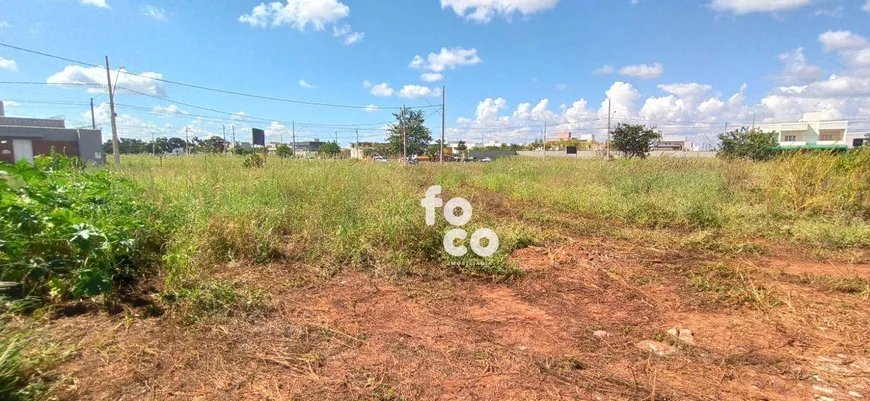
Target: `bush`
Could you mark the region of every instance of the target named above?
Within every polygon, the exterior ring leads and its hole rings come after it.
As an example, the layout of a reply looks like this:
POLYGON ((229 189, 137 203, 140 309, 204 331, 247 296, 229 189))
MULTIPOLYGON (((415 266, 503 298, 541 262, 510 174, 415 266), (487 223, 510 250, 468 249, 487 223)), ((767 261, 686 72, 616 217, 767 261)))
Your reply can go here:
POLYGON ((292 148, 286 145, 280 145, 279 147, 278 145, 276 152, 279 158, 288 158, 292 157, 294 152, 292 148))
POLYGON ((253 153, 244 158, 243 165, 246 168, 260 168, 264 167, 265 163, 264 159, 258 154, 253 153))
POLYGON ((663 136, 653 128, 649 128, 640 124, 632 125, 620 123, 613 131, 612 140, 612 144, 613 148, 629 158, 646 158, 652 149, 653 142, 661 138, 663 136))
POLYGON ((59 155, 37 157, 35 168, 22 161, 15 165, 0 164, 0 169, 9 175, 0 180, 0 280, 20 282, 25 293, 34 296, 51 296, 61 299, 87 298, 111 292, 117 283, 133 281, 140 269, 158 259, 165 234, 156 209, 137 200, 141 195, 128 180, 121 179, 107 171, 88 173, 75 169, 69 160, 59 155))
POLYGON ((744 127, 736 130, 720 134, 718 136, 722 146, 716 156, 725 159, 743 159, 757 161, 763 161, 772 159, 775 156, 777 143, 776 134, 772 132, 766 133, 759 130, 748 130, 744 127))

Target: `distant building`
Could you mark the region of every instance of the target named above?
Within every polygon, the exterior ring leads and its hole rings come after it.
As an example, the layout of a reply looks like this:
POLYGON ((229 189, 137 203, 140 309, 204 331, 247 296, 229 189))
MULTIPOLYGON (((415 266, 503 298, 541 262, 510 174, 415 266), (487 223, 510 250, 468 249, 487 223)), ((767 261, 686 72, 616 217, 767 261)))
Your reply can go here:
POLYGON ((693 144, 689 142, 687 136, 664 136, 653 145, 653 150, 658 151, 691 151, 693 148, 693 144))
POLYGON ((572 138, 572 133, 570 132, 562 132, 557 134, 555 137, 547 136, 546 138, 546 142, 556 142, 573 139, 572 138))
POLYGON ((595 134, 580 134, 579 136, 575 135, 571 132, 562 132, 558 133, 556 137, 547 137, 546 140, 547 143, 564 141, 572 140, 576 140, 582 143, 590 142, 588 143, 594 142, 595 138, 595 134))
POLYGON ((236 151, 234 150, 238 148, 241 149, 248 150, 253 148, 253 145, 249 142, 243 142, 238 141, 234 142, 229 143, 229 150, 232 151, 236 151))
MULTIPOLYGON (((315 152, 319 151, 320 147, 326 143, 320 141, 317 137, 313 141, 297 142, 295 144, 295 148, 293 150, 296 152, 315 152)), ((294 144, 290 144, 291 148, 293 148, 294 144)))
POLYGON ((19 160, 27 160, 33 162, 34 156, 51 154, 52 147, 55 152, 69 156, 76 156, 85 161, 97 164, 104 164, 105 160, 102 143, 102 134, 100 130, 92 129, 66 128, 64 120, 10 117, 5 116, 2 101, 0 101, 0 161, 13 164, 19 160))
POLYGON ((756 129, 766 132, 776 132, 780 148, 789 149, 813 148, 818 149, 845 149, 863 145, 863 134, 848 134, 849 120, 822 120, 822 112, 805 113, 803 118, 797 122, 762 124, 756 125, 756 129))

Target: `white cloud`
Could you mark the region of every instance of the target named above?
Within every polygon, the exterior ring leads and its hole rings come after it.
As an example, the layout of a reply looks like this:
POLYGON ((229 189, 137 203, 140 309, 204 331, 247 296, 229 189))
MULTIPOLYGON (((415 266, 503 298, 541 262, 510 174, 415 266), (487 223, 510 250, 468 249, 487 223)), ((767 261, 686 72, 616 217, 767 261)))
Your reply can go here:
POLYGON ((107 0, 82 0, 82 4, 86 5, 95 6, 101 8, 109 9, 111 7, 107 4, 107 0))
POLYGON ((282 135, 287 133, 288 131, 287 127, 283 124, 277 121, 272 121, 269 127, 265 129, 265 136, 270 138, 274 140, 279 139, 282 135))
MULTIPOLYGON (((167 135, 178 136, 174 129, 173 125, 168 123, 159 125, 149 121, 144 121, 137 117, 122 113, 116 114, 116 122, 119 137, 128 138, 151 139, 152 134, 156 136, 165 136, 167 135)), ((94 120, 98 126, 102 125, 104 136, 111 137, 110 120, 110 106, 108 102, 104 102, 94 107, 94 120)), ((81 121, 87 121, 90 126, 91 116, 91 111, 88 109, 79 115, 81 121)), ((182 128, 181 138, 184 137, 182 128)))
POLYGON ((433 89, 428 87, 416 85, 406 85, 397 93, 399 97, 414 99, 418 99, 427 97, 431 97, 440 96, 440 89, 433 89))
POLYGON ((387 97, 392 96, 396 91, 390 87, 387 83, 380 83, 382 84, 375 85, 371 87, 370 94, 381 97, 387 97))
POLYGON ((380 108, 374 105, 367 105, 364 110, 368 112, 374 112, 379 110, 380 108))
POLYGON ((364 37, 364 32, 354 32, 351 27, 351 26, 347 24, 341 27, 333 27, 333 37, 342 37, 345 45, 350 45, 362 40, 364 37))
POLYGON ((845 10, 843 6, 838 6, 830 10, 826 9, 817 10, 815 13, 816 16, 828 16, 832 17, 839 18, 843 16, 845 10))
POLYGON ((4 108, 5 107, 18 107, 21 105, 17 102, 13 101, 3 101, 4 108))
POLYGON ((862 10, 868 12, 870 12, 870 0, 866 0, 866 3, 863 5, 862 10))
POLYGON ((345 37, 344 42, 345 45, 350 45, 360 41, 364 38, 364 33, 360 32, 353 32, 345 37))
MULTIPOLYGON (((163 79, 163 75, 155 72, 146 72, 136 75, 128 74, 123 72, 112 71, 113 79, 113 85, 117 88, 115 94, 132 93, 125 90, 125 88, 155 96, 163 97, 167 97, 167 90, 163 82, 152 79, 151 78, 163 79), (118 77, 116 82, 114 77, 118 77)), ((88 88, 88 93, 95 94, 102 93, 107 83, 105 69, 98 67, 86 67, 74 65, 65 67, 63 71, 54 74, 47 79, 47 83, 62 86, 67 83, 86 84, 95 84, 102 85, 103 88, 95 87, 88 88)))
POLYGON ((190 114, 186 111, 181 109, 175 104, 171 104, 165 107, 160 106, 156 106, 153 110, 153 112, 161 114, 172 115, 185 115, 190 114))
POLYGON ((277 27, 286 24, 300 31, 304 31, 309 24, 316 30, 323 30, 327 24, 333 24, 350 15, 350 8, 337 0, 287 0, 286 4, 276 1, 267 5, 263 3, 253 8, 252 12, 239 17, 240 22, 247 23, 254 27, 264 28, 268 26, 277 27))
POLYGON ((11 28, 13 26, 6 21, 4 21, 0 20, 0 29, 2 29, 11 28))
POLYGON ((363 87, 366 88, 370 88, 372 87, 372 83, 370 81, 366 80, 364 80, 362 84, 363 87))
POLYGON ((593 71, 594 74, 598 75, 607 74, 611 74, 615 72, 615 71, 613 67, 609 65, 605 65, 593 71))
POLYGON ((658 85, 669 96, 644 98, 642 107, 638 110, 638 102, 642 100, 639 93, 630 83, 616 82, 605 93, 598 109, 592 108, 587 100, 582 98, 567 105, 559 105, 559 111, 550 110, 549 99, 543 99, 535 103, 521 102, 512 113, 506 113, 507 101, 503 98, 488 98, 478 104, 475 120, 461 116, 457 121, 458 127, 448 128, 448 135, 453 140, 462 139, 473 142, 494 139, 504 143, 515 142, 530 142, 540 138, 546 120, 549 133, 570 131, 576 135, 593 133, 598 141, 605 141, 608 118, 608 97, 613 125, 621 122, 655 126, 665 134, 672 134, 693 136, 696 142, 712 141, 716 133, 724 127, 724 121, 736 121, 750 118, 750 108, 743 104, 745 86, 727 102, 720 100, 719 95, 705 100, 708 92, 712 89, 709 85, 690 83, 658 85))
POLYGON ((238 112, 234 113, 231 116, 231 120, 245 121, 248 120, 247 117, 247 113, 243 111, 238 112))
POLYGON ((525 16, 553 8, 557 5, 559 0, 441 0, 441 5, 442 9, 450 7, 456 14, 465 18, 471 20, 481 23, 489 23, 494 15, 500 15, 509 21, 515 12, 520 12, 525 16))
POLYGON ((425 63, 425 61, 420 55, 416 55, 409 64, 410 69, 411 68, 418 69, 424 67, 425 63))
POLYGON ((621 75, 634 77, 643 79, 647 79, 659 77, 663 73, 664 69, 662 64, 657 62, 650 66, 645 64, 626 66, 620 69, 619 72, 621 75))
POLYGON ((17 64, 14 60, 8 59, 6 59, 2 57, 0 57, 0 70, 6 70, 14 72, 17 72, 18 69, 17 64))
POLYGON ((310 84, 303 79, 300 79, 299 81, 299 85, 304 88, 307 89, 313 89, 318 87, 315 85, 310 84))
POLYGON ((674 84, 661 84, 656 87, 666 92, 682 97, 690 97, 694 98, 702 95, 713 88, 709 85, 694 83, 678 83, 674 84))
POLYGON ((772 12, 793 10, 811 4, 814 0, 713 0, 710 5, 712 9, 722 12, 731 12, 734 14, 739 15, 757 12, 772 12))
POLYGON ((443 79, 443 75, 440 73, 434 73, 429 72, 421 74, 421 79, 426 82, 434 82, 439 81, 443 79))
POLYGON ((566 89, 567 89, 568 85, 563 83, 560 83, 555 85, 556 89, 562 91, 566 89))
POLYGON ((418 55, 409 63, 409 67, 417 69, 422 68, 436 72, 443 72, 446 68, 453 69, 457 66, 464 65, 474 65, 483 61, 477 54, 477 49, 473 49, 454 48, 452 49, 442 48, 439 53, 430 53, 425 62, 422 57, 418 55))
POLYGON ((803 48, 797 48, 792 52, 780 54, 778 57, 785 65, 784 71, 773 78, 787 85, 814 81, 825 75, 824 71, 820 67, 808 64, 803 53, 803 48))
POLYGON ((145 5, 142 9, 144 15, 154 19, 158 21, 167 21, 167 14, 165 9, 164 9, 149 5, 145 5))
POLYGON ((819 35, 819 40, 822 44, 825 51, 830 52, 848 51, 860 49, 868 46, 868 40, 861 36, 848 31, 829 31, 819 35))

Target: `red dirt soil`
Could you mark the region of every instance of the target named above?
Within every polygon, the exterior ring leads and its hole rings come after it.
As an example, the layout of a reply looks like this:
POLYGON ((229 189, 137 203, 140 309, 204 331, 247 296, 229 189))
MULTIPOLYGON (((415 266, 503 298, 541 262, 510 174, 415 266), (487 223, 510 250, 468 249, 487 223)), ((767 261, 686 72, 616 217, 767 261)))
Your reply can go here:
MULTIPOLYGON (((723 305, 688 285, 688 276, 673 263, 692 264, 693 260, 645 257, 620 244, 587 240, 554 248, 527 248, 516 252, 512 259, 527 274, 518 280, 498 282, 451 275, 435 281, 417 277, 388 280, 367 273, 347 271, 328 279, 305 277, 310 284, 300 286, 301 267, 286 265, 238 268, 225 273, 271 293, 266 314, 219 323, 182 326, 170 317, 128 319, 96 313, 57 319, 49 324, 56 342, 78 345, 79 352, 59 369, 71 377, 57 391, 62 399, 101 400, 348 400, 494 400, 775 399, 858 399, 848 392, 870 398, 870 307, 867 296, 832 292, 788 282, 764 281, 784 301, 768 311, 748 305, 723 305), (634 346, 642 340, 659 340, 679 349, 676 355, 662 358, 634 346), (671 327, 692 329, 695 341, 692 347, 664 334, 671 327), (608 333, 599 337, 592 334, 600 329, 608 333)), ((804 268, 758 260, 758 269, 784 269, 793 274, 804 268)), ((826 267, 824 275, 849 271, 826 267)))

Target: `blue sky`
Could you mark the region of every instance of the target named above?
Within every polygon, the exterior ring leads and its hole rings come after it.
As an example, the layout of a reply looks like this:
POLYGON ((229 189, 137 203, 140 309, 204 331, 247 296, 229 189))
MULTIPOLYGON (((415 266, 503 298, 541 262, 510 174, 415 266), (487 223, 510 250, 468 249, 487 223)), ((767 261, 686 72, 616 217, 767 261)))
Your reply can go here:
MULTIPOLYGON (((799 120, 804 112, 822 111, 826 118, 855 118, 854 130, 866 127, 870 111, 870 0, 485 0, 284 0, 274 3, 246 1, 5 0, 0 8, 0 42, 100 66, 108 54, 113 66, 142 76, 121 73, 118 85, 156 96, 150 97, 120 90, 117 99, 121 137, 179 136, 187 126, 198 137, 220 132, 223 125, 235 124, 239 137, 245 140, 251 126, 269 129, 270 139, 290 141, 290 121, 296 121, 300 139, 338 137, 343 146, 355 140, 352 125, 361 128, 361 140, 378 140, 392 110, 313 106, 251 98, 201 90, 148 79, 152 77, 251 94, 331 104, 420 107, 440 104, 440 85, 447 85, 447 139, 523 142, 538 138, 545 121, 549 132, 566 131, 593 134, 602 140, 608 112, 601 104, 610 96, 616 121, 656 125, 667 134, 688 135, 700 142, 721 128, 757 121, 799 120), (201 108, 240 114, 233 116, 201 108)), ((105 88, 60 85, 69 82, 105 84, 105 71, 0 46, 0 81, 52 82, 56 85, 0 84, 0 98, 7 101, 7 114, 38 117, 65 116, 70 126, 89 123, 87 102, 94 96, 98 122, 109 135, 105 88)), ((440 132, 440 108, 424 107, 432 132, 440 132)))

